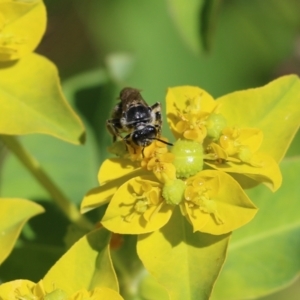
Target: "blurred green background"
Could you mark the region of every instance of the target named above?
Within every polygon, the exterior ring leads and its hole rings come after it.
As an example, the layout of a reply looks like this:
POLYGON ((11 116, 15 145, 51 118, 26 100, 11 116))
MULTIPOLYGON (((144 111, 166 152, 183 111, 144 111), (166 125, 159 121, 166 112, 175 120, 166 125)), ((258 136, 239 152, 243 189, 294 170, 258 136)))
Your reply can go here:
MULTIPOLYGON (((227 93, 238 90, 261 86, 281 75, 300 72, 300 0, 225 0, 192 0, 188 1, 174 0, 80 0, 45 0, 48 11, 48 26, 47 31, 37 51, 54 62, 58 67, 66 96, 85 123, 87 130, 87 142, 85 146, 77 147, 52 138, 38 135, 22 137, 22 141, 27 148, 42 164, 46 170, 72 201, 79 205, 85 193, 91 188, 97 185, 97 172, 100 164, 108 155, 106 149, 111 143, 111 138, 106 132, 105 123, 122 87, 129 86, 141 89, 144 97, 149 104, 160 101, 163 105, 167 87, 179 85, 196 85, 205 89, 216 98, 227 93)), ((9 258, 0 268, 0 277, 7 280, 22 276, 35 280, 40 278, 64 250, 63 240, 67 231, 68 223, 57 209, 51 203, 47 194, 34 180, 15 158, 6 153, 1 175, 1 196, 26 197, 43 203, 47 208, 47 213, 32 220, 26 227, 17 247, 9 258), (30 256, 39 261, 33 269, 30 263, 30 256)), ((262 299, 300 299, 300 284, 295 283, 292 288, 262 299)), ((300 139, 299 133, 288 152, 289 156, 300 155, 300 139)), ((164 134, 171 137, 165 125, 164 134)), ((95 214, 90 217, 98 220, 99 215, 95 214)))

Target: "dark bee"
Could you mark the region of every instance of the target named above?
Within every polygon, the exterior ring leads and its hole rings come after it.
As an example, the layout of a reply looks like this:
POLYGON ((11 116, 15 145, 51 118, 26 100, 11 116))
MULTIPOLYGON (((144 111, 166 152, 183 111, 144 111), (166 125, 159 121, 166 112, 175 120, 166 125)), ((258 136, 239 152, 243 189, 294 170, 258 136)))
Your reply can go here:
POLYGON ((144 148, 150 145, 154 140, 158 140, 168 144, 170 144, 159 139, 161 132, 162 123, 161 106, 159 102, 157 102, 153 105, 149 106, 142 97, 139 90, 127 87, 121 90, 119 98, 120 102, 115 107, 112 113, 112 118, 106 121, 106 124, 109 131, 113 136, 113 141, 116 141, 117 137, 121 138, 123 140, 129 145, 133 146, 135 145, 144 148), (124 137, 120 134, 127 133, 124 137))

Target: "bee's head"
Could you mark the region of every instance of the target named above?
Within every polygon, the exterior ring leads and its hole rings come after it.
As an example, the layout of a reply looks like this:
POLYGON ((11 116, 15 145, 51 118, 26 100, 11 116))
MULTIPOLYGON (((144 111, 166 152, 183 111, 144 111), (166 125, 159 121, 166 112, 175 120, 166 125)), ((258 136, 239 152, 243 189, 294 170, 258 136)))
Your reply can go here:
POLYGON ((137 145, 141 147, 146 147, 150 145, 156 138, 157 134, 157 131, 155 127, 151 125, 147 125, 143 127, 143 128, 135 130, 132 134, 131 137, 132 142, 137 145))

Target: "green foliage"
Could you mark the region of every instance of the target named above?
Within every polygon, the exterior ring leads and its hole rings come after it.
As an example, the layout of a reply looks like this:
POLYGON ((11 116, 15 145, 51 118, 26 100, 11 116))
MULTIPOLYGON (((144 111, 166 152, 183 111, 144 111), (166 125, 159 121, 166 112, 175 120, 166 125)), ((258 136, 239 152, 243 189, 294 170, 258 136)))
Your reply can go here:
POLYGON ((0 299, 135 299, 256 299, 282 289, 281 293, 264 299, 299 299, 299 291, 284 291, 299 275, 299 252, 300 246, 298 202, 300 160, 299 109, 300 81, 298 76, 292 75, 272 80, 286 73, 298 73, 299 58, 296 46, 296 35, 299 30, 299 0, 244 1, 194 0, 187 5, 179 0, 84 1, 0 0, 0 165, 1 169, 0 222, 0 299), (119 141, 113 146, 105 124, 123 86, 130 86, 140 89, 148 104, 162 102, 163 134, 173 144, 176 139, 188 146, 179 152, 158 141, 143 149, 119 141), (59 74, 71 74, 68 78, 59 79, 59 74), (114 153, 120 157, 109 158, 114 153))
POLYGON ((1 234, 0 239, 1 248, 0 253, 0 263, 2 263, 7 257, 13 248, 14 244, 18 237, 22 228, 27 221, 34 216, 43 212, 44 210, 41 206, 37 204, 24 199, 13 198, 13 199, 6 198, 2 198, 0 202, 0 230, 1 234))
POLYGON ((62 93, 56 68, 50 61, 45 58, 35 54, 30 54, 13 64, 0 69, 1 82, 0 91, 0 103, 3 113, 6 117, 1 118, 0 131, 3 134, 17 135, 33 133, 38 133, 49 134, 59 138, 76 144, 84 142, 84 129, 80 120, 67 103, 62 93), (14 116, 13 120, 10 116, 14 116))
POLYGON ((299 171, 300 161, 298 157, 284 160, 281 165, 284 181, 282 186, 276 194, 272 195, 264 187, 257 187, 248 193, 260 209, 257 215, 250 224, 234 232, 232 238, 228 251, 228 257, 216 285, 212 299, 238 299, 262 296, 278 289, 284 287, 294 281, 299 272, 300 267, 299 254, 300 240, 298 239, 300 228, 298 208, 299 202, 299 171))

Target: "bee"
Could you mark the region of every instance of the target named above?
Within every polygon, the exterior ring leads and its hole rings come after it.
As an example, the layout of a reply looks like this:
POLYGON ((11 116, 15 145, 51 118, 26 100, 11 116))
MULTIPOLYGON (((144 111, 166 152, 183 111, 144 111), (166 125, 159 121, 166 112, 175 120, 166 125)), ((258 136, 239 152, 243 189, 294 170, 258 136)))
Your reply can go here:
POLYGON ((113 141, 115 142, 117 138, 121 138, 127 145, 143 147, 143 149, 151 144, 155 139, 169 145, 173 145, 160 139, 159 138, 161 134, 162 125, 161 106, 159 102, 157 102, 151 106, 148 105, 141 95, 140 90, 128 87, 122 89, 119 96, 120 102, 114 107, 111 118, 105 122, 108 130, 113 135, 113 141), (125 132, 126 136, 122 136, 125 132))

